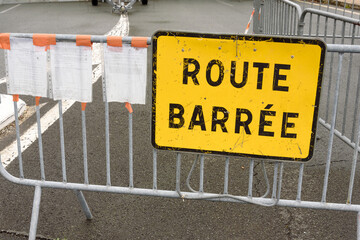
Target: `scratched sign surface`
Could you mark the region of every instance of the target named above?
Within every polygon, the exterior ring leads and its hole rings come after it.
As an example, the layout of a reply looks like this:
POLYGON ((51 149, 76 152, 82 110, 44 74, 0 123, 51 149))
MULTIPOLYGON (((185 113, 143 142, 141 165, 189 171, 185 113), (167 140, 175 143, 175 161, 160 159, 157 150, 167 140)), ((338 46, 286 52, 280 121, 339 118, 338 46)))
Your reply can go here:
POLYGON ((152 140, 153 146, 159 149, 269 158, 284 160, 308 161, 313 153, 325 51, 325 45, 321 40, 308 39, 228 35, 222 35, 176 32, 156 32, 153 37, 153 87, 152 140))

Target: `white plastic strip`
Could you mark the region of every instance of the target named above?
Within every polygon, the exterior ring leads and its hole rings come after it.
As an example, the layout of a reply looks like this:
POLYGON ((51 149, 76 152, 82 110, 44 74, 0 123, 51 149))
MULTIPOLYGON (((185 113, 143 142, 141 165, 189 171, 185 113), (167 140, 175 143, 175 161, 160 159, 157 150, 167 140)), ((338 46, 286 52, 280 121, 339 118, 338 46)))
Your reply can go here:
POLYGON ((82 102, 92 102, 92 54, 91 47, 81 46, 76 46, 76 43, 72 42, 58 42, 57 44, 51 47, 51 64, 52 84, 53 96, 54 100, 72 100, 82 102))
POLYGON ((31 39, 18 38, 10 37, 11 50, 8 50, 7 58, 8 66, 8 77, 7 86, 9 94, 21 94, 44 97, 47 97, 48 93, 47 70, 47 54, 44 47, 33 46, 33 40, 31 39))
POLYGON ((147 48, 138 48, 127 45, 123 45, 122 47, 111 47, 104 43, 104 64, 107 102, 128 102, 132 104, 145 104, 146 94, 147 60, 147 48))

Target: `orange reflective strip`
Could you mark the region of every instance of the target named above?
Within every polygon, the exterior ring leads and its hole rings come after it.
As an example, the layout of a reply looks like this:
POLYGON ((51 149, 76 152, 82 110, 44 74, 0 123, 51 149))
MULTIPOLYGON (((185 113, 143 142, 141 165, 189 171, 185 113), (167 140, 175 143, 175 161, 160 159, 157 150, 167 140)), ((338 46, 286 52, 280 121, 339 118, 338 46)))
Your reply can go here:
POLYGON ((122 47, 122 37, 116 36, 108 36, 107 39, 107 45, 109 46, 118 47, 122 47))
POLYGON ((19 95, 13 95, 13 100, 14 102, 18 102, 19 100, 19 95))
POLYGON ((82 101, 81 106, 82 111, 85 111, 86 107, 86 104, 88 103, 83 103, 82 101))
POLYGON ((10 34, 8 33, 0 33, 0 47, 1 49, 5 49, 10 50, 10 34))
POLYGON ((125 105, 125 106, 129 112, 129 113, 133 113, 133 111, 132 107, 130 103, 126 102, 125 105))
POLYGON ((37 97, 39 96, 35 97, 36 105, 37 106, 39 106, 40 100, 41 97, 37 97))
POLYGON ((89 35, 77 35, 76 38, 76 46, 87 46, 91 47, 92 45, 91 40, 91 36, 89 35))
POLYGON ((131 41, 131 46, 133 47, 146 48, 148 47, 147 42, 147 37, 133 37, 131 41))
POLYGON ((38 46, 43 46, 56 45, 56 35, 54 34, 33 34, 33 45, 38 46))

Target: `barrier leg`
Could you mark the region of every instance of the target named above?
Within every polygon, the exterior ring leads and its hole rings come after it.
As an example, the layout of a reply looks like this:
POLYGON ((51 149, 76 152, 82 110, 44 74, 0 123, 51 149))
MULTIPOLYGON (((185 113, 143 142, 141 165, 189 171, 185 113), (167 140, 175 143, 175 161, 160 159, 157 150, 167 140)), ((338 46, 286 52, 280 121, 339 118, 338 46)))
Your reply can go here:
POLYGON ((85 214, 87 219, 90 220, 93 218, 93 217, 87 203, 83 194, 82 191, 76 190, 74 190, 75 193, 79 201, 83 211, 85 214))
POLYGON ((29 235, 29 240, 35 240, 36 236, 37 227, 39 214, 41 198, 41 187, 39 186, 35 186, 34 198, 33 202, 33 206, 31 220, 29 235))

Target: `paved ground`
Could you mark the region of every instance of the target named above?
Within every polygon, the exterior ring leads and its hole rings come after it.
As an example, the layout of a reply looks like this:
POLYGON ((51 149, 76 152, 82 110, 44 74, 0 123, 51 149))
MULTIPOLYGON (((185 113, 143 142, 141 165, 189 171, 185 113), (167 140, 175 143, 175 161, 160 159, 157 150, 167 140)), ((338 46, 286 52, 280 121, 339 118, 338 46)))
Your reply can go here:
MULTIPOLYGON (((85 195, 94 216, 93 221, 86 221, 73 192, 49 189, 43 189, 38 232, 45 239, 63 238, 68 239, 355 239, 356 231, 356 213, 276 207, 269 208, 243 204, 185 200, 86 192, 85 195)), ((150 0, 148 7, 137 3, 129 14, 131 36, 150 36, 157 30, 180 30, 222 33, 243 33, 252 10, 252 1, 224 0, 191 0, 182 1, 150 0)), ((91 7, 90 3, 45 4, 22 5, 6 13, 0 15, 0 32, 38 32, 104 34, 115 25, 120 16, 110 14, 110 6, 103 4, 96 8, 91 7)), ((0 181, 0 239, 25 239, 29 229, 33 192, 32 188, 17 185, 4 181, 0 181)), ((88 105, 87 116, 90 182, 96 184, 104 184, 106 179, 105 170, 104 121, 100 80, 94 87, 94 102, 88 105)), ((134 164, 135 174, 134 183, 136 187, 152 188, 152 147, 150 143, 150 125, 151 97, 149 93, 146 106, 134 106, 134 164)), ((122 104, 110 104, 112 184, 124 186, 128 185, 127 114, 122 104)), ((64 116, 68 178, 69 182, 83 182, 82 171, 81 132, 80 105, 75 103, 64 116)), ((305 166, 303 200, 320 201, 327 145, 328 131, 319 126, 318 138, 314 159, 305 166)), ((336 138, 329 186, 328 201, 345 203, 352 150, 336 138)), ((57 180, 61 179, 58 128, 58 121, 43 134, 46 177, 50 180, 57 180)), ((224 165, 224 157, 206 157, 205 191, 218 193, 222 192, 224 165)), ((248 159, 232 158, 230 164, 230 192, 234 194, 246 195, 248 180, 248 159)), ((170 152, 160 152, 158 159, 158 188, 173 190, 175 186, 175 154, 170 152)), ((285 164, 282 198, 295 199, 298 166, 293 164, 285 164)), ((37 141, 23 153, 25 176, 29 178, 39 178, 37 141)), ((259 162, 256 162, 254 190, 254 196, 260 196, 264 191, 264 182, 261 175, 259 162)), ((184 182, 195 155, 184 154, 182 164, 182 189, 185 189, 184 182)), ((0 151, 15 138, 9 133, 1 137, 0 151)), ((16 176, 18 168, 16 159, 7 169, 16 176)), ((51 102, 42 107, 42 114, 55 105, 51 102)), ((34 121, 34 117, 30 117, 28 121, 23 123, 23 130, 34 121)), ((354 194, 353 203, 360 203, 360 194, 354 194)), ((151 87, 151 74, 149 66, 148 93, 151 87)), ((267 164, 267 170, 271 170, 274 164, 267 164)), ((360 186, 358 177, 354 186, 360 186)), ((198 182, 194 180, 192 185, 196 187, 198 182)), ((9 6, 0 6, 0 11, 4 9, 9 6)), ((4 86, 0 86, 0 91, 4 91, 4 86)), ((270 180, 273 174, 269 173, 270 180)))

